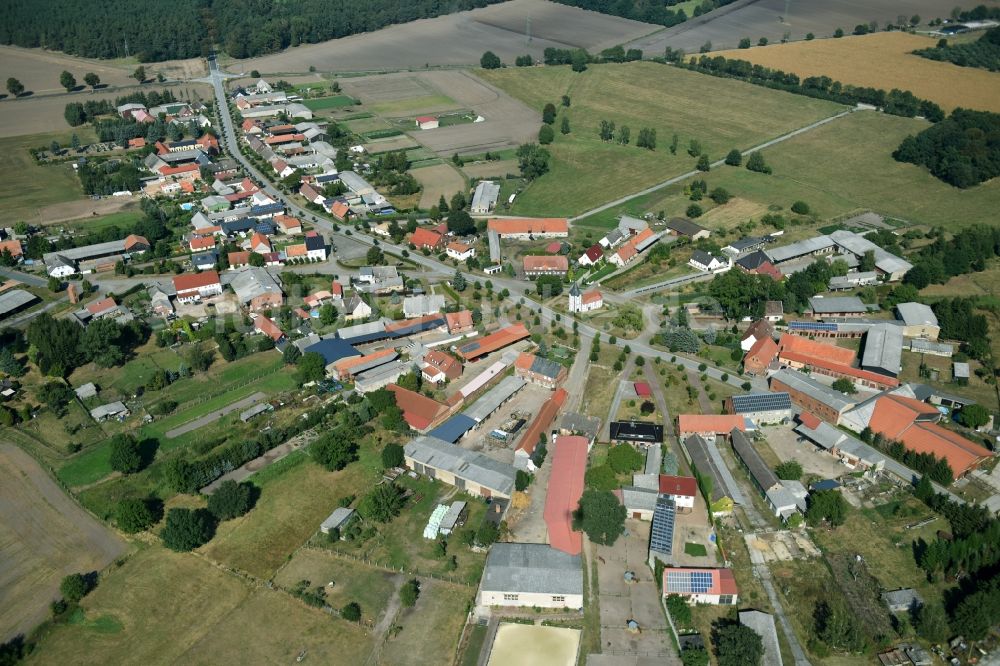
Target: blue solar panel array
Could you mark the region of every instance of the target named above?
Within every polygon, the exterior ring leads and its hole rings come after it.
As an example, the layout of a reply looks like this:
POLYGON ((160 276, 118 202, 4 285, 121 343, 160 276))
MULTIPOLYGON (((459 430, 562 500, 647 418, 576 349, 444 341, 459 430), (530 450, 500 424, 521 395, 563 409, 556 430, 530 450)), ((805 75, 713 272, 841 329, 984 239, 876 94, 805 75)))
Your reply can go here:
POLYGON ((789 323, 789 328, 792 330, 814 330, 834 332, 838 330, 836 323, 807 322, 803 321, 794 321, 789 323))
POLYGON ((667 569, 667 592, 681 594, 706 594, 712 587, 713 576, 711 571, 671 571, 667 569))
POLYGON ((674 501, 666 497, 661 497, 657 499, 651 526, 650 549, 654 551, 668 556, 672 554, 672 547, 674 534, 676 510, 674 501))
POLYGON ((787 410, 791 409, 791 405, 790 394, 783 392, 775 392, 773 393, 757 393, 741 395, 735 395, 732 397, 733 409, 738 414, 770 411, 787 410))

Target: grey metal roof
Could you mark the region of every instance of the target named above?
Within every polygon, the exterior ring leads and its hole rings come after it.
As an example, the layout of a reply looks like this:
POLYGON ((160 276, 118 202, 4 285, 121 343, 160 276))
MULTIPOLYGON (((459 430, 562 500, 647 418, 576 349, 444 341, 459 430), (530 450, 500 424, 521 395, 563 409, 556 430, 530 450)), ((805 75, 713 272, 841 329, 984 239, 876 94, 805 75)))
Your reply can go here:
POLYGON ((922 597, 916 591, 911 588, 904 588, 896 590, 885 592, 881 595, 882 599, 891 610, 899 609, 908 610, 924 604, 922 597))
POLYGON ((912 326, 922 325, 933 326, 939 326, 938 320, 931 307, 921 303, 911 302, 897 304, 896 309, 898 314, 898 318, 903 321, 905 325, 912 326))
POLYGON ((403 303, 403 308, 405 316, 410 317, 436 313, 444 309, 445 299, 443 295, 420 295, 405 297, 403 303))
POLYGON ((369 191, 374 191, 374 187, 363 178, 353 171, 344 171, 339 173, 341 181, 347 188, 356 193, 360 194, 369 191))
POLYGON ((648 223, 641 219, 627 215, 623 215, 620 219, 617 228, 622 234, 624 236, 631 234, 637 234, 648 228, 648 223))
POLYGON ((750 439, 741 431, 734 428, 730 434, 733 449, 748 469, 751 475, 759 487, 767 491, 778 485, 779 481, 773 471, 768 467, 754 447, 750 439))
POLYGON ((970 364, 967 362, 954 362, 953 365, 953 373, 954 377, 959 378, 966 378, 966 379, 970 377, 970 364))
POLYGON ((686 218, 678 217, 672 218, 665 224, 667 228, 681 235, 692 236, 707 229, 686 218))
POLYGON ((918 352, 926 352, 949 356, 953 355, 955 347, 951 344, 931 341, 921 338, 915 338, 909 341, 909 347, 911 351, 918 352))
POLYGON ((874 256, 876 267, 884 273, 893 274, 905 273, 913 267, 911 263, 885 250, 861 235, 845 230, 837 230, 830 234, 830 238, 838 245, 844 249, 859 257, 863 256, 867 252, 872 252, 874 256))
POLYGON ((662 446, 652 446, 647 447, 645 464, 643 470, 645 474, 656 474, 660 473, 662 465, 662 446))
POLYGON ((56 252, 46 253, 42 258, 48 265, 50 256, 57 255, 67 260, 74 261, 80 261, 95 257, 100 257, 125 252, 125 239, 122 239, 85 246, 60 250, 56 252))
POLYGON ((421 464, 450 473, 458 477, 475 483, 510 497, 514 487, 515 470, 512 465, 499 462, 480 453, 425 435, 417 438, 406 444, 404 448, 406 456, 421 464))
POLYGON ((519 376, 513 375, 505 378, 474 402, 472 406, 463 412, 478 423, 486 419, 498 409, 502 404, 526 385, 526 381, 519 376))
POLYGON ((492 229, 488 229, 487 234, 490 254, 490 258, 493 263, 500 263, 502 256, 500 246, 500 238, 498 232, 492 229))
POLYGON ((658 234, 654 234, 646 238, 637 244, 636 245, 636 249, 638 253, 643 251, 660 240, 662 236, 662 233, 658 234))
POLYGON ((282 290, 275 277, 262 268, 248 268, 237 273, 229 282, 238 299, 241 303, 246 304, 254 298, 267 294, 281 294, 282 290))
POLYGON ((480 181, 477 185, 473 197, 471 205, 471 210, 475 211, 479 210, 488 211, 496 204, 500 191, 500 185, 492 181, 480 181))
POLYGON ((593 417, 573 412, 564 413, 560 422, 560 428, 573 433, 581 433, 592 439, 596 437, 600 428, 601 420, 597 417, 593 417))
MULTIPOLYGON (((339 339, 347 340, 378 333, 384 333, 386 329, 386 322, 383 318, 373 322, 358 324, 341 328, 337 330, 336 334, 339 339)), ((349 308, 350 312, 354 308, 349 308)))
POLYGON ((765 254, 770 258, 771 262, 776 264, 800 257, 832 248, 835 244, 832 238, 826 235, 822 235, 800 241, 776 248, 766 250, 765 254))
POLYGON ((446 529, 452 529, 456 524, 465 510, 467 505, 466 501, 455 501, 450 506, 447 513, 443 517, 440 524, 440 527, 446 529))
POLYGON ((794 370, 784 368, 772 375, 771 379, 780 381, 791 389, 801 392, 839 412, 844 411, 855 404, 843 394, 826 385, 819 382, 805 374, 794 370))
POLYGON ((895 377, 901 370, 901 362, 903 343, 903 334, 898 326, 877 326, 869 329, 866 335, 861 363, 861 367, 868 370, 889 372, 895 377))
POLYGON ((630 511, 636 510, 645 511, 654 511, 657 507, 657 500, 659 496, 658 489, 632 486, 623 486, 621 489, 623 505, 630 511))
POLYGON ((828 314, 848 312, 868 313, 869 309, 857 296, 828 296, 824 297, 814 296, 809 299, 810 309, 817 314, 828 314))
POLYGON ((558 363, 536 355, 529 369, 530 372, 542 375, 551 379, 556 379, 564 367, 558 363))
POLYGON ((96 396, 97 394, 97 387, 92 381, 75 388, 75 393, 81 400, 96 396))
POLYGON ((512 543, 496 543, 490 549, 481 583, 481 589, 489 592, 534 593, 557 595, 583 595, 582 558, 578 555, 570 555, 544 544, 512 543))
POLYGON ((693 435, 684 440, 685 447, 691 459, 692 466, 697 469, 698 474, 712 478, 712 489, 711 502, 716 502, 728 496, 726 481, 720 476, 720 472, 713 461, 706 441, 700 435, 693 435))
POLYGON ((114 402, 99 406, 91 410, 90 413, 91 417, 97 420, 129 411, 121 401, 114 402))
POLYGON ((732 242, 726 246, 738 252, 742 252, 748 249, 761 246, 766 242, 766 238, 762 237, 758 237, 748 236, 749 237, 744 237, 732 242))
POLYGON ((16 310, 36 300, 36 296, 29 292, 21 289, 15 289, 0 293, 0 316, 3 316, 16 310))
POLYGON ((843 276, 835 276, 830 279, 828 286, 831 290, 836 289, 848 289, 861 284, 867 284, 876 281, 878 277, 878 273, 874 271, 868 272, 857 272, 849 273, 843 276))
POLYGON ((344 525, 355 513, 354 509, 339 507, 321 524, 321 531, 326 533, 333 529, 338 529, 344 525))
POLYGON ((739 612, 739 620, 741 624, 748 627, 761 637, 764 650, 762 663, 771 666, 783 666, 779 642, 773 616, 767 613, 755 610, 744 610, 739 612))
POLYGON ((379 388, 393 381, 410 370, 411 366, 407 364, 397 360, 368 370, 355 376, 355 386, 358 391, 362 393, 379 388))

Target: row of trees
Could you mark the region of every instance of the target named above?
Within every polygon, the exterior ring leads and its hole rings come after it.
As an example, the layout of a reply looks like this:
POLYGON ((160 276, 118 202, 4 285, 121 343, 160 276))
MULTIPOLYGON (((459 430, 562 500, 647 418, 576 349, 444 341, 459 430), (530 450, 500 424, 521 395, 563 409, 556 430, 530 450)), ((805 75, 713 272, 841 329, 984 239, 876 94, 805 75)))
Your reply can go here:
MULTIPOLYGON (((639 0, 557 0, 562 4, 570 5, 584 9, 649 23, 670 27, 682 23, 689 18, 683 8, 677 9, 671 9, 680 2, 669 0, 665 3, 650 3, 639 0)), ((693 15, 697 17, 714 9, 729 4, 735 0, 703 0, 693 11, 693 15)))
POLYGON ((882 89, 844 84, 825 76, 808 77, 801 80, 798 75, 736 59, 728 59, 722 56, 711 57, 704 55, 697 59, 691 59, 685 66, 690 69, 718 76, 743 80, 754 84, 836 102, 853 105, 859 103, 874 105, 889 114, 910 117, 920 115, 934 123, 944 119, 944 112, 936 103, 918 98, 908 91, 893 89, 888 92, 882 89))
POLYGON ((913 53, 932 60, 950 62, 959 66, 981 68, 993 71, 1000 71, 1000 28, 992 28, 986 31, 976 42, 949 45, 945 39, 940 39, 936 47, 915 50, 913 53))

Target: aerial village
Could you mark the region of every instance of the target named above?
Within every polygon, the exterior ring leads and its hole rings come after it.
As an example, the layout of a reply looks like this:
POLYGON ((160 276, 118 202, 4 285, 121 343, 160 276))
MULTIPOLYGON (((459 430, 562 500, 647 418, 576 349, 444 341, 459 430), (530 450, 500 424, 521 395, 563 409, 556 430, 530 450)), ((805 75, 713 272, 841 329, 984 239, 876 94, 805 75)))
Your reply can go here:
MULTIPOLYGON (((158 404, 148 375, 138 384, 119 380, 142 356, 69 388, 92 422, 77 428, 109 435, 162 430, 161 452, 169 442, 229 423, 241 437, 268 442, 248 457, 219 457, 216 471, 195 477, 193 489, 207 495, 227 479, 242 480, 331 431, 354 428, 359 443, 376 430, 382 461, 372 487, 354 487, 308 512, 325 516, 310 527, 310 544, 378 562, 364 544, 384 538, 400 511, 420 529, 407 549, 440 548, 445 568, 432 574, 448 580, 457 566, 476 581, 467 629, 491 645, 499 623, 539 617, 556 626, 595 622, 604 655, 703 650, 710 643, 705 608, 737 607, 739 621, 761 637, 766 665, 802 663, 792 627, 775 600, 782 583, 769 569, 815 558, 822 552, 805 528, 839 520, 845 503, 859 512, 925 478, 933 492, 964 505, 963 487, 986 489, 976 502, 1000 510, 1000 479, 990 472, 995 460, 983 437, 994 425, 962 419, 978 402, 966 392, 971 366, 960 341, 945 339, 933 307, 908 299, 880 305, 862 291, 877 286, 898 289, 914 264, 865 237, 887 226, 869 213, 829 231, 786 242, 782 231, 715 242, 712 230, 688 218, 622 215, 602 238, 578 236, 568 219, 505 216, 500 181, 479 180, 440 217, 401 217, 373 179, 384 174, 362 145, 334 148, 331 128, 293 95, 260 80, 210 104, 174 102, 157 109, 133 102, 116 107, 119 118, 138 124, 164 122, 196 127, 190 139, 128 142, 128 150, 143 151, 141 192, 111 193, 178 205, 187 223, 177 241, 134 234, 77 246, 72 235, 46 238, 41 258, 28 258, 43 229, 5 229, 1 249, 10 259, 0 300, 4 325, 29 323, 47 310, 34 287, 56 284, 73 306, 63 317, 81 329, 150 330, 161 353, 185 359, 179 375, 158 360, 168 383, 181 380, 198 362, 184 350, 215 341, 226 361, 250 354, 274 359, 258 377, 292 365, 296 380, 248 394, 231 381, 210 413, 179 417, 195 398, 158 404), (798 312, 786 311, 783 300, 755 296, 735 315, 721 299, 632 301, 665 288, 751 278, 779 283, 818 264, 838 267, 798 312), (665 282, 608 290, 602 284, 670 251, 686 258, 665 282), (372 510, 368 496, 380 488, 399 489, 388 517, 372 510), (915 359, 936 358, 932 382, 902 376, 915 359), (386 429, 373 416, 397 410, 403 422, 386 429), (597 618, 586 615, 595 595, 601 600, 597 618), (722 363, 698 348, 724 351, 722 363), (354 421, 321 419, 350 412, 354 421), (755 609, 767 598, 772 612, 755 609)), ((906 615, 921 596, 907 587, 874 591, 887 614, 906 615)), ((893 656, 928 664, 926 648, 913 642, 891 647, 893 656)), ((26 405, 23 387, 12 374, 2 381, 8 405, 26 405)), ((415 118, 419 131, 436 131, 436 117, 415 118)), ((83 471, 69 486, 97 482, 83 471)))

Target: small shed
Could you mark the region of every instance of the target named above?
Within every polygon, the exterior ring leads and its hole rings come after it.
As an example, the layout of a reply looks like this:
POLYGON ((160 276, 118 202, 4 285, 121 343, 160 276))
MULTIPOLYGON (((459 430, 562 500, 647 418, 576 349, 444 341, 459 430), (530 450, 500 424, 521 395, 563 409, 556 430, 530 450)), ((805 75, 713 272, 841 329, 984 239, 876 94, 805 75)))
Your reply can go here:
POLYGON ((76 388, 75 393, 80 400, 85 400, 96 396, 98 391, 96 385, 91 381, 76 388))
POLYGON ((260 403, 240 413, 240 420, 245 423, 257 416, 265 412, 270 411, 274 408, 269 403, 263 402, 265 403, 260 403))
POLYGON ((650 397, 652 393, 650 385, 646 382, 634 382, 634 389, 637 396, 643 398, 650 397))
POLYGON ((335 529, 339 530, 349 522, 355 514, 355 510, 343 507, 339 507, 321 524, 320 529, 323 534, 328 534, 335 529))
POLYGON ((914 610, 923 605, 923 599, 916 591, 911 588, 902 588, 897 590, 885 592, 881 595, 883 600, 891 612, 906 612, 914 610))
POLYGON ((451 505, 443 517, 439 526, 439 533, 445 535, 449 535, 458 527, 463 524, 467 515, 467 503, 464 501, 454 501, 451 505))
POLYGON ((129 415, 129 410, 121 401, 118 401, 102 405, 91 410, 90 414, 93 419, 98 422, 104 421, 110 418, 123 418, 129 415))

